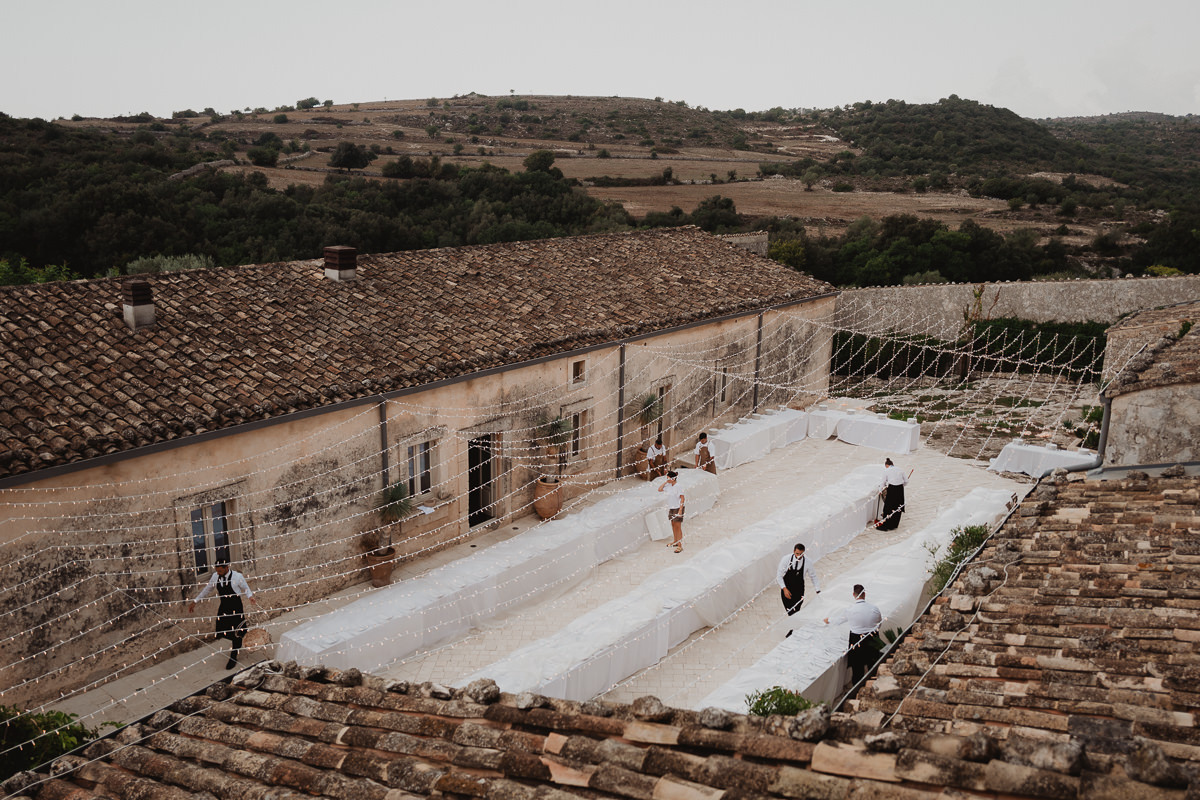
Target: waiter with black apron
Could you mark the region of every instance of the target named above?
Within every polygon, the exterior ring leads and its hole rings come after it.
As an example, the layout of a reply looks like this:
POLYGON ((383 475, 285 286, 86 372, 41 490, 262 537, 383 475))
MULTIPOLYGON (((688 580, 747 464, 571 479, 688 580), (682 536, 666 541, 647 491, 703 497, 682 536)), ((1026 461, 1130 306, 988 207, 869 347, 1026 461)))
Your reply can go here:
POLYGON ((245 632, 245 618, 242 597, 249 599, 251 603, 258 605, 242 573, 230 570, 228 561, 220 561, 215 566, 215 571, 205 586, 189 606, 189 614, 194 611, 196 603, 209 595, 215 590, 219 597, 215 631, 218 638, 228 638, 232 644, 230 655, 225 669, 233 669, 237 664, 237 658, 245 632))
MULTIPOLYGON (((777 582, 781 590, 781 601, 789 617, 798 611, 805 597, 806 577, 810 580, 816 593, 820 592, 819 581, 805 555, 805 544, 795 543, 792 553, 783 557, 777 569, 777 582)), ((789 630, 785 637, 791 636, 793 631, 789 630)))

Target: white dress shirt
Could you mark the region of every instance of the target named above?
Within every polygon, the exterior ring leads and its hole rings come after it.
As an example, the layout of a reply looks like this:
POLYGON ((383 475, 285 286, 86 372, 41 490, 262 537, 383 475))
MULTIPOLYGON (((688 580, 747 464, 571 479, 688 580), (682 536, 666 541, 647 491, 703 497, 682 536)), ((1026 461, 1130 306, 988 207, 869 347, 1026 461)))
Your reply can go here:
POLYGON ((882 616, 877 606, 869 603, 864 599, 858 599, 849 608, 838 611, 828 619, 831 625, 849 622, 850 632, 856 634, 867 634, 876 631, 882 623, 882 616))
POLYGON ((647 456, 648 460, 652 460, 661 455, 665 455, 667 451, 665 445, 661 447, 651 444, 647 451, 647 456))
POLYGON ((901 468, 894 465, 885 468, 880 486, 881 491, 885 489, 889 485, 906 485, 908 480, 907 476, 901 468))
MULTIPOLYGON (((238 571, 230 570, 229 575, 232 588, 236 594, 246 598, 252 598, 253 594, 242 574, 238 571)), ((207 583, 194 600, 198 601, 208 596, 216 590, 217 582, 221 576, 214 571, 207 583)))
POLYGON ((806 588, 811 585, 815 593, 820 591, 819 581, 806 555, 796 559, 793 551, 782 558, 777 568, 776 576, 778 585, 781 589, 786 587, 784 581, 784 576, 790 567, 795 563, 804 575, 806 588))

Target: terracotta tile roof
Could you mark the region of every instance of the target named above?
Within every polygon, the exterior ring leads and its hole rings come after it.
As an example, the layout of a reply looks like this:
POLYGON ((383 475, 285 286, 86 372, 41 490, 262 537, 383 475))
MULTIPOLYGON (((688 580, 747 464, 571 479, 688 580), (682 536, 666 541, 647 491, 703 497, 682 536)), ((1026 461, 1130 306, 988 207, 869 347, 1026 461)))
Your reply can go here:
MULTIPOLYGON (((1181 798, 1152 784, 1180 785, 1174 763, 1157 763, 1157 771, 1140 772, 1137 764, 1154 764, 1153 752, 1137 761, 1138 739, 1103 739, 1123 731, 1119 721, 1111 732, 1095 716, 1062 717, 1076 736, 1062 741, 978 731, 969 736, 901 729, 879 732, 863 725, 867 712, 854 717, 819 707, 792 717, 750 717, 713 709, 698 712, 669 709, 650 696, 629 705, 555 700, 532 694, 502 695, 491 681, 480 680, 463 689, 392 682, 359 673, 268 662, 64 757, 42 773, 20 773, 0 786, 5 794, 38 799, 99 797, 163 800, 188 797, 407 800, 430 797, 541 800, 621 798, 629 800, 765 800, 769 798, 899 798, 917 800, 974 796, 1020 798, 1181 798)), ((956 718, 954 701, 924 701, 945 709, 938 717, 956 718)))
POLYGON ((322 261, 302 261, 148 276, 156 309, 156 324, 133 333, 123 321, 119 278, 0 288, 0 478, 8 476, 451 377, 673 326, 828 292, 832 287, 691 228, 360 256, 355 282, 326 280, 322 261))
MULTIPOLYGON (((1167 787, 1183 788, 1200 770, 1200 650, 1200 478, 1152 478, 1133 472, 1126 480, 1043 484, 1026 501, 887 660, 858 699, 859 710, 896 715, 889 728, 900 732, 989 738, 991 748, 1012 754, 1040 743, 1049 749, 1041 757, 1070 768, 1051 781, 1058 789, 1039 796, 1092 797, 1167 797, 1125 784, 1126 776, 1167 787)), ((921 767, 929 776, 954 773, 959 788, 972 788, 983 766, 967 754, 950 752, 921 767)), ((1045 771, 1047 765, 1025 758, 1025 770, 1045 771)))
POLYGON ((1135 314, 1109 328, 1110 340, 1130 339, 1137 343, 1145 339, 1147 348, 1131 359, 1105 390, 1105 395, 1111 397, 1156 387, 1200 382, 1200 327, 1195 326, 1200 320, 1200 299, 1135 314))

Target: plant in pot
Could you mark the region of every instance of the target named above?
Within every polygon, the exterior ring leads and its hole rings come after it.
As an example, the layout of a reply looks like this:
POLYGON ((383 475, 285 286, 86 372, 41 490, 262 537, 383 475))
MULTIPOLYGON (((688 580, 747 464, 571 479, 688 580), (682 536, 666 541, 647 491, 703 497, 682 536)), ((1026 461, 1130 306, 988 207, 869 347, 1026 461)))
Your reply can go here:
POLYGON ((639 475, 642 479, 647 480, 651 479, 651 466, 648 462, 647 453, 650 444, 653 439, 651 433, 652 425, 661 418, 663 411, 663 399, 654 393, 648 393, 641 398, 638 414, 638 418, 640 425, 639 437, 640 441, 636 462, 636 468, 639 475))
POLYGON ((377 588, 389 584, 395 561, 395 551, 391 544, 393 527, 399 525, 403 519, 410 515, 413 509, 406 482, 396 482, 383 490, 378 509, 380 526, 364 533, 361 540, 370 572, 372 585, 377 588))
POLYGON ((544 450, 547 460, 542 473, 535 487, 534 511, 543 519, 549 519, 558 514, 562 507, 561 486, 561 476, 566 464, 567 454, 566 449, 571 440, 572 430, 570 421, 561 416, 539 424, 536 439, 544 450), (548 472, 552 465, 554 472, 548 472))

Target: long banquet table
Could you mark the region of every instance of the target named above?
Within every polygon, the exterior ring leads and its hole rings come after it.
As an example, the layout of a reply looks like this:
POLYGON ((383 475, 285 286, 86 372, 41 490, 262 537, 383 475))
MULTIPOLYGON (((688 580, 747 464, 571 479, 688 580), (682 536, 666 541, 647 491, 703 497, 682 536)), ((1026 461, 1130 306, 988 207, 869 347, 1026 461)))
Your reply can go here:
POLYGON ((769 515, 718 544, 710 546, 685 563, 655 573, 634 590, 579 617, 557 632, 519 649, 471 675, 456 680, 462 686, 479 677, 493 678, 505 692, 533 691, 567 699, 590 699, 638 670, 652 665, 696 630, 719 623, 773 581, 780 557, 801 537, 806 543, 814 560, 842 546, 866 529, 872 517, 881 467, 860 467, 838 482, 769 515))
POLYGON ((1096 459, 1096 452, 1089 450, 1062 450, 1050 445, 1036 445, 1025 443, 1020 440, 1015 440, 1005 445, 1000 454, 990 461, 988 469, 997 472, 1024 473, 1036 478, 1044 476, 1059 467, 1067 468, 1085 466, 1093 463, 1096 459))
POLYGON ((882 629, 907 627, 920 611, 926 583, 919 578, 927 573, 935 557, 930 548, 946 549, 956 527, 981 524, 993 526, 1003 518, 1014 498, 1009 490, 976 488, 955 502, 935 520, 905 540, 870 554, 852 569, 823 587, 823 591, 787 621, 794 632, 756 663, 739 671, 735 676, 701 701, 699 708, 711 706, 746 713, 745 695, 777 685, 796 687, 808 700, 832 702, 839 696, 848 673, 843 657, 847 647, 848 625, 828 626, 821 621, 849 603, 853 583, 865 584, 868 602, 878 606, 883 617, 882 629))
POLYGON ((807 415, 805 411, 787 408, 782 408, 748 416, 730 427, 710 433, 710 447, 719 470, 725 470, 762 458, 773 450, 804 439, 807 434, 807 415))
MULTIPOLYGON (((354 602, 284 633, 278 647, 279 660, 372 671, 416 651, 462 635, 487 619, 583 580, 594 566, 642 543, 652 534, 647 521, 665 515, 664 495, 656 491, 662 480, 627 488, 561 519, 551 520, 519 535, 411 579, 375 591, 354 602)), ((680 470, 679 485, 686 494, 689 517, 711 509, 719 494, 718 478, 702 470, 680 470)))

